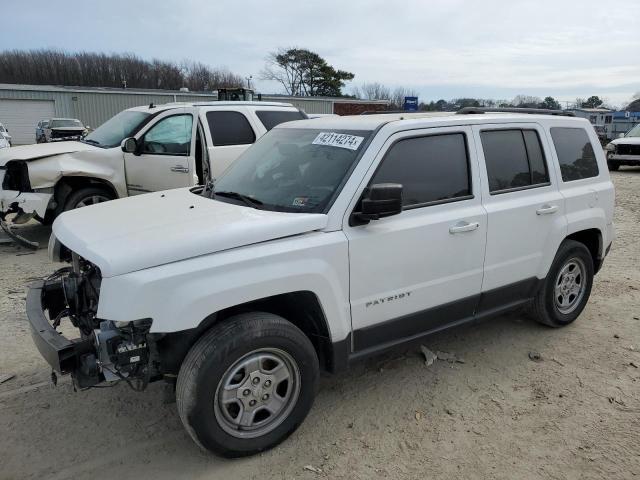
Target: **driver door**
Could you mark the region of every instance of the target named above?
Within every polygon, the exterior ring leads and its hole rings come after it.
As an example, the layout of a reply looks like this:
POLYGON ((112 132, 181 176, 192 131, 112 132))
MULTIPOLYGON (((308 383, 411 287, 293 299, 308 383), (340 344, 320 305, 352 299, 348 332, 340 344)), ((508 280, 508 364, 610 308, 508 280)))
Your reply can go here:
POLYGON ((124 153, 128 194, 133 195, 194 185, 195 170, 195 136, 196 124, 192 110, 187 108, 176 108, 163 113, 136 138, 138 145, 136 153, 124 153))

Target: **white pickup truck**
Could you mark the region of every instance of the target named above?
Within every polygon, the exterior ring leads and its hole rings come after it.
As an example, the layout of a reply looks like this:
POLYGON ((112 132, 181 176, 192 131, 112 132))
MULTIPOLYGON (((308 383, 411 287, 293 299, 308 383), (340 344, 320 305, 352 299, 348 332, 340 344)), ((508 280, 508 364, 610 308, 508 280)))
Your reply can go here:
POLYGON ((535 320, 555 328, 574 322, 587 304, 593 280, 613 242, 614 191, 596 133, 586 120, 562 116, 470 110, 463 114, 394 114, 330 118, 284 123, 265 135, 208 188, 175 189, 66 212, 55 221, 49 246, 51 259, 71 264, 32 286, 27 297, 27 313, 37 347, 56 372, 71 373, 78 388, 89 388, 105 381, 124 381, 139 390, 156 379, 177 380, 177 408, 185 427, 199 445, 226 456, 242 456, 264 450, 283 440, 303 421, 317 392, 320 369, 337 372, 352 362, 444 329, 527 306, 535 320), (80 340, 71 341, 54 330, 68 318, 80 332, 80 340))
POLYGON ((207 103, 177 103, 131 108, 116 115, 80 141, 48 143, 0 150, 0 220, 11 213, 15 214, 14 222, 20 223, 34 217, 45 223, 51 223, 61 212, 92 204, 143 193, 202 184, 220 174, 246 149, 269 130, 279 123, 307 118, 305 113, 286 103, 223 101, 207 103))
POLYGON ((606 145, 607 157, 608 166, 610 170, 617 171, 620 166, 628 165, 629 166, 636 166, 640 165, 640 124, 636 125, 625 134, 606 145))

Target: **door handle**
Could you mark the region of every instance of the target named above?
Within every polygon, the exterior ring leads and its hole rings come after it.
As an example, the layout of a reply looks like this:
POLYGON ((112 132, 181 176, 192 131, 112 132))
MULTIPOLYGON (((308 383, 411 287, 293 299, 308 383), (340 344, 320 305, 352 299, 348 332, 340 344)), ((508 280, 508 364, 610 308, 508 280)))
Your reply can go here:
POLYGON ((180 173, 189 173, 189 168, 178 165, 175 166, 170 168, 170 171, 180 173))
POLYGON ((537 210, 536 209, 536 214, 539 215, 543 215, 552 214, 558 211, 558 206, 556 205, 543 205, 542 207, 537 210))
POLYGON ((449 233, 454 234, 468 232, 475 230, 479 227, 479 222, 474 222, 472 223, 464 221, 460 221, 454 225, 449 228, 449 233))

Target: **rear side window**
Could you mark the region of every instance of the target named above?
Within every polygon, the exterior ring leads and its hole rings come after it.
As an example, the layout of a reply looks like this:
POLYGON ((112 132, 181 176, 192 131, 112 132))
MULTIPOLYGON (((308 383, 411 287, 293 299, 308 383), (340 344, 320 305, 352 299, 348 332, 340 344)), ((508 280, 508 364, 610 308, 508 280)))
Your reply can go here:
POLYGON ((299 111, 256 111, 256 114, 266 129, 268 131, 280 124, 285 122, 305 119, 306 117, 299 111))
POLYGON ((214 146, 244 145, 255 143, 255 134, 246 117, 241 112, 225 111, 211 111, 206 113, 207 120, 214 146))
POLYGON ((548 184, 549 178, 543 151, 537 132, 533 130, 498 130, 481 132, 481 139, 484 153, 490 193, 499 193, 532 186, 548 184))
POLYGON ((403 185, 403 206, 407 207, 436 202, 446 201, 471 196, 471 188, 468 156, 465 135, 461 133, 455 133, 403 139, 395 143, 386 154, 370 184, 387 183, 398 183, 403 185))
POLYGON ((550 129, 552 138, 557 154, 560 166, 563 181, 565 182, 598 176, 599 171, 594 150, 585 129, 579 128, 554 127, 550 129))

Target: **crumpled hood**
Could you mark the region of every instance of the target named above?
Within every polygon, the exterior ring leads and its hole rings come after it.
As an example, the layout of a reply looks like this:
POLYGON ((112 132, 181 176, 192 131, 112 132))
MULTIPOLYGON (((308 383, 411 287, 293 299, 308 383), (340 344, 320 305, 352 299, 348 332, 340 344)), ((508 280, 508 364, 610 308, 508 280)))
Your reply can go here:
POLYGON ((610 142, 615 145, 621 144, 630 145, 640 145, 640 137, 621 137, 623 138, 614 139, 614 140, 610 142))
POLYGON ((14 160, 23 160, 30 161, 57 155, 81 151, 98 149, 99 148, 85 143, 74 141, 69 141, 65 142, 58 142, 29 145, 13 147, 9 149, 0 152, 0 167, 5 166, 7 162, 14 160))
POLYGON ((189 188, 147 194, 103 203, 63 213, 54 221, 53 234, 65 246, 98 266, 104 278, 110 277, 186 259, 261 242, 326 228, 327 216, 322 214, 288 213, 264 211, 209 199, 192 193, 189 188))

